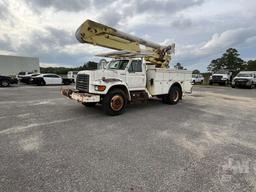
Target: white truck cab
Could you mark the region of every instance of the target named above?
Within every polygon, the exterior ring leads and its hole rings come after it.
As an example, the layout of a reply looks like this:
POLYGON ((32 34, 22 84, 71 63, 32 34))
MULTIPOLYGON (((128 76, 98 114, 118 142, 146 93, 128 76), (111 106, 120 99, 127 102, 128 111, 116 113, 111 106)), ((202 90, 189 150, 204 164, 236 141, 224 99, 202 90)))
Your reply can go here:
POLYGON ((105 69, 80 71, 77 76, 75 89, 62 89, 62 94, 87 106, 93 106, 97 103, 101 103, 105 112, 110 115, 117 115, 122 113, 127 103, 139 100, 145 100, 156 96, 162 99, 164 103, 175 104, 181 99, 183 94, 192 92, 192 85, 190 81, 193 73, 191 71, 164 69, 166 68, 156 68, 155 65, 147 65, 141 58, 128 58, 126 59, 116 59, 109 62, 105 69))
POLYGON ((220 85, 225 85, 225 86, 231 83, 230 79, 231 81, 232 72, 228 72, 228 71, 223 70, 221 71, 216 72, 210 76, 209 80, 209 84, 211 85, 215 83, 219 84, 220 85))
POLYGON ((67 74, 67 78, 69 79, 74 83, 76 80, 76 76, 77 78, 78 71, 69 71, 67 74))
POLYGON ((194 84, 198 84, 196 83, 200 84, 203 84, 204 80, 204 78, 202 74, 192 74, 192 77, 191 82, 194 84))

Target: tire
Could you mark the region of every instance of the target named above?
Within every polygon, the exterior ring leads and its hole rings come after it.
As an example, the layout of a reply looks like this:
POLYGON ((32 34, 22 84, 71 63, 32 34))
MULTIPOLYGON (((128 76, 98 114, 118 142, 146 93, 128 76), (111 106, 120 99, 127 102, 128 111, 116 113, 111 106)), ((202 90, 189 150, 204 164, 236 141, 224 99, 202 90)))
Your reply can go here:
POLYGON ((203 79, 201 82, 201 86, 203 83, 203 79))
POLYGON ((194 79, 193 82, 194 86, 196 83, 194 79))
POLYGON ((164 96, 162 101, 167 104, 174 105, 178 103, 181 98, 181 95, 182 93, 179 87, 175 86, 173 88, 172 86, 169 92, 169 94, 164 96))
POLYGON ((41 81, 37 84, 40 86, 45 86, 46 84, 44 80, 41 81))
POLYGON ((253 83, 248 87, 251 89, 255 88, 254 87, 253 83))
POLYGON ((232 88, 236 88, 236 85, 231 85, 232 88))
POLYGON ((103 111, 108 115, 115 116, 115 115, 119 115, 123 113, 127 104, 127 97, 124 91, 123 91, 119 89, 113 89, 103 98, 102 107, 103 107, 103 111))
POLYGON ((84 106, 89 107, 95 107, 97 103, 82 103, 84 106))
POLYGON ((7 80, 2 80, 1 85, 1 86, 5 87, 9 87, 10 86, 10 82, 7 80))
POLYGON ((209 85, 213 85, 213 83, 211 82, 209 82, 209 85))

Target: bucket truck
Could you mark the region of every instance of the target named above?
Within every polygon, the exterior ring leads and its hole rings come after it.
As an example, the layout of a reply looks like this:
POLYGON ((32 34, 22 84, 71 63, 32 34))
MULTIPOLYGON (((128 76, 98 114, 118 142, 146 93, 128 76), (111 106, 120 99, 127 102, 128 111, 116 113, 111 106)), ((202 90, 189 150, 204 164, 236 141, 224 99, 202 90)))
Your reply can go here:
POLYGON ((67 88, 61 88, 61 94, 71 99, 79 102, 88 107, 93 107, 98 103, 102 105, 104 112, 109 115, 118 115, 123 113, 128 103, 136 101, 149 99, 153 97, 157 97, 162 99, 163 103, 170 104, 177 104, 182 98, 183 94, 192 92, 192 83, 191 85, 192 72, 185 70, 175 70, 169 68, 169 63, 171 59, 171 53, 174 53, 175 44, 165 46, 130 35, 110 27, 87 19, 76 31, 76 38, 81 43, 85 43, 112 49, 116 51, 109 53, 97 55, 101 57, 111 58, 110 62, 103 62, 101 69, 80 71, 77 75, 75 89, 67 88), (140 48, 144 45, 144 49, 140 48))

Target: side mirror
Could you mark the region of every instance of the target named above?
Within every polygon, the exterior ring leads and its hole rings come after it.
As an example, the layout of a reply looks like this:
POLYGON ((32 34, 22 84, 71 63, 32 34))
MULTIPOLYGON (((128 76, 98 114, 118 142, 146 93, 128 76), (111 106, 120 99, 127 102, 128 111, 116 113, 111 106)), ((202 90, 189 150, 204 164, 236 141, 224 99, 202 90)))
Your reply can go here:
POLYGON ((101 68, 102 69, 106 69, 107 67, 107 60, 105 59, 101 59, 99 62, 99 64, 101 68))

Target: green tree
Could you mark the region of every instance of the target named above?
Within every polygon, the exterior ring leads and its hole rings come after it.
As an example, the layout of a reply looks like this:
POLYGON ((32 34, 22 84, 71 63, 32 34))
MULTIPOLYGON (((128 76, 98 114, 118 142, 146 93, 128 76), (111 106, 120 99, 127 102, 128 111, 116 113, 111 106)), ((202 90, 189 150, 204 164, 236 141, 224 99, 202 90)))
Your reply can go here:
POLYGON ((193 70, 192 74, 200 74, 200 71, 196 69, 194 70, 193 70))
POLYGON ((223 54, 221 58, 218 58, 214 60, 212 60, 207 69, 210 71, 215 72, 219 70, 226 70, 234 72, 240 71, 245 69, 245 63, 240 57, 240 55, 237 50, 233 48, 228 48, 224 54, 223 54))
POLYGON ((182 66, 181 63, 178 62, 175 66, 174 64, 174 68, 180 70, 188 70, 182 66))
POLYGON ((246 70, 249 71, 256 71, 256 60, 251 60, 247 62, 246 70))

